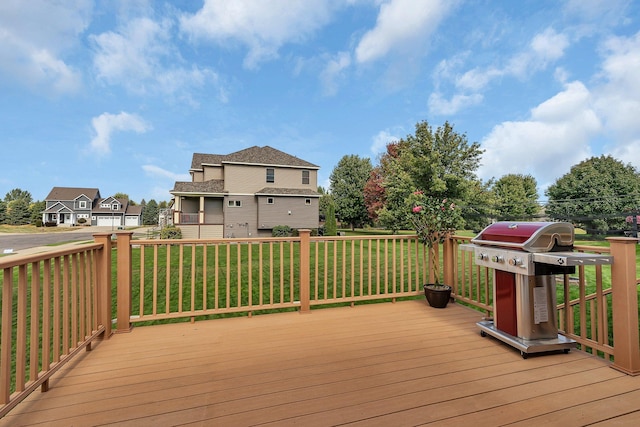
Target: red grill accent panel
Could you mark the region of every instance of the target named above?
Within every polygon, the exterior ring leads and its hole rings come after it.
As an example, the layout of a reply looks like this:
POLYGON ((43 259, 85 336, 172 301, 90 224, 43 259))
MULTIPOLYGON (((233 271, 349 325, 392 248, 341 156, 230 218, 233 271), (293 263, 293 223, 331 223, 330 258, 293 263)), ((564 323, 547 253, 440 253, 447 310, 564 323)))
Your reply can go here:
POLYGON ((478 237, 484 240, 520 243, 524 243, 536 232, 546 225, 547 223, 534 222, 528 223, 515 223, 502 222, 493 224, 485 229, 478 237), (513 227, 514 223, 518 226, 513 227))

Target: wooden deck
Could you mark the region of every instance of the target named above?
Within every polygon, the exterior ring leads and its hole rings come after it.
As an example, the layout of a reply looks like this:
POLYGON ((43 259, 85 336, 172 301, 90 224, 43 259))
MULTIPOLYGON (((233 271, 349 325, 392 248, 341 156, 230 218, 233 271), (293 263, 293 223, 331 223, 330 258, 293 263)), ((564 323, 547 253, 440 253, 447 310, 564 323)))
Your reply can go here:
POLYGON ((81 426, 98 425, 143 426, 194 425, 205 426, 282 425, 320 426, 337 425, 395 426, 424 424, 489 426, 506 425, 640 425, 640 377, 629 377, 610 368, 606 362, 579 351, 521 359, 520 353, 491 338, 481 338, 475 324, 480 314, 455 304, 443 310, 431 309, 422 301, 401 302, 316 310, 310 314, 288 313, 138 328, 97 344, 52 378, 49 393, 34 393, 0 421, 0 426, 40 425, 55 426, 81 426))

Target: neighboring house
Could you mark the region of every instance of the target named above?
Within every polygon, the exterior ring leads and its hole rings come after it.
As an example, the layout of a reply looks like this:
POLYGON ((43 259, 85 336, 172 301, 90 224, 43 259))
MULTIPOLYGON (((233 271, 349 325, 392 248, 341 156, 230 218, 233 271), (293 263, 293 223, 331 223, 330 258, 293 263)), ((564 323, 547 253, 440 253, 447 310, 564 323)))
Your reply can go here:
POLYGON ((233 238, 270 236, 275 226, 287 225, 294 229, 307 228, 318 228, 319 200, 320 195, 317 191, 317 178, 318 166, 268 146, 262 147, 256 146, 226 155, 194 153, 190 170, 192 182, 176 182, 171 193, 174 197, 173 204, 173 223, 181 229, 184 238, 233 238))
POLYGON ((138 226, 142 224, 142 206, 130 206, 128 199, 117 199, 110 197, 105 199, 101 198, 99 190, 95 188, 54 187, 45 199, 46 206, 42 218, 44 223, 53 223, 73 226, 78 225, 110 226, 114 228, 128 226, 138 226))

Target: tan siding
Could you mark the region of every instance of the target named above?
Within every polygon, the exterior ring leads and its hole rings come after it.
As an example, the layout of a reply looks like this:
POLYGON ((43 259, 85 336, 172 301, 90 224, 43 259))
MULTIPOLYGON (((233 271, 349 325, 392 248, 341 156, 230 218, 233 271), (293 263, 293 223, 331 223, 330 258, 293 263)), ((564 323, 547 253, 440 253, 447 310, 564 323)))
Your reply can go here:
POLYGON ((182 234, 182 238, 185 239, 197 239, 198 237, 198 225, 179 225, 178 228, 180 228, 182 234))
POLYGON ((266 168, 262 167, 230 165, 225 165, 225 190, 231 193, 254 193, 266 186, 266 168))
POLYGON ((192 182, 203 182, 204 180, 204 176, 203 172, 199 171, 196 171, 192 172, 192 182))
POLYGON ((204 180, 206 181, 214 179, 224 179, 223 168, 220 166, 204 166, 204 180))
POLYGON ((200 234, 199 239, 206 239, 223 238, 224 232, 224 225, 202 225, 200 228, 200 234))
POLYGON ((275 182, 271 183, 266 183, 266 166, 225 165, 225 190, 234 193, 254 193, 265 187, 278 188, 305 189, 315 191, 317 190, 317 170, 309 170, 309 184, 302 185, 302 169, 284 168, 274 167, 275 171, 275 182))

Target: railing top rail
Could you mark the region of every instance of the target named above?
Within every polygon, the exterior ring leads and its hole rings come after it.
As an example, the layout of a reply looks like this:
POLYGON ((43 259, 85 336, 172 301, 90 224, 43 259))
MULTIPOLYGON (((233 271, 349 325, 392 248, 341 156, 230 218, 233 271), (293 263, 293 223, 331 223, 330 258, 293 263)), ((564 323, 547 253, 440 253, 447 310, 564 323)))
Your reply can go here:
POLYGON ((139 239, 131 241, 131 245, 147 245, 151 246, 156 245, 175 245, 179 244, 188 245, 202 245, 213 244, 236 243, 248 243, 271 242, 281 242, 300 241, 300 237, 266 237, 262 238, 223 238, 201 239, 139 239))
POLYGON ((410 239, 414 239, 418 237, 414 234, 388 235, 376 234, 374 235, 352 236, 313 236, 309 239, 316 241, 346 240, 393 240, 410 239))
POLYGON ((574 250, 577 251, 589 252, 600 253, 610 253, 611 251, 610 247, 595 246, 583 245, 574 245, 574 250))
POLYGON ((30 263, 39 262, 45 260, 88 251, 101 248, 104 246, 100 243, 80 243, 76 246, 63 249, 52 250, 34 254, 21 255, 19 254, 0 258, 0 269, 10 268, 30 263))

